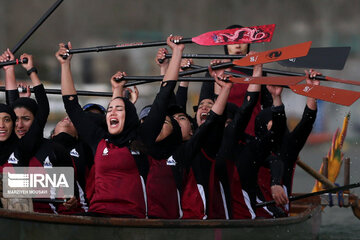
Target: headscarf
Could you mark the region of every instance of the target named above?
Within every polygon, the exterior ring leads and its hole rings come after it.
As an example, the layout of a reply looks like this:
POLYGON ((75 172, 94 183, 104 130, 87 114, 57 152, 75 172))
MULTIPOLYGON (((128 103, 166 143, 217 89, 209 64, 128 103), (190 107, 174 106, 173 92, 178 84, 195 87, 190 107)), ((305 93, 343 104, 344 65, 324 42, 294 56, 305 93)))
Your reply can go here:
POLYGON ((1 165, 5 164, 8 159, 10 155, 14 150, 16 146, 18 139, 15 133, 14 129, 16 118, 16 116, 13 110, 8 105, 4 104, 0 104, 0 113, 4 113, 2 112, 9 114, 12 120, 13 124, 13 129, 11 134, 8 139, 4 141, 0 141, 0 165, 1 165))
POLYGON ((34 99, 26 97, 21 97, 23 98, 19 98, 12 103, 12 107, 13 109, 18 108, 24 107, 25 108, 28 110, 35 116, 38 108, 38 104, 37 103, 34 99))
POLYGON ((127 98, 119 97, 118 97, 113 99, 122 99, 125 105, 125 118, 124 127, 121 133, 114 135, 113 135, 109 133, 108 132, 106 137, 109 141, 110 142, 119 147, 128 146, 136 137, 137 131, 139 124, 139 120, 136 109, 133 103, 131 103, 127 98))

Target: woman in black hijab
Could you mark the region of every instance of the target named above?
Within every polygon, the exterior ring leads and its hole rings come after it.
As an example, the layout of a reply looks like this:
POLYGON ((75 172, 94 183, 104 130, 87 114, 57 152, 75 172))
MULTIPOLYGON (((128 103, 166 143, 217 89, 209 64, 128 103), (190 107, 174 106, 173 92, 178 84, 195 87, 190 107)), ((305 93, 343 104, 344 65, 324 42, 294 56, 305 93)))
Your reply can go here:
POLYGON ((15 134, 14 129, 14 125, 16 118, 15 114, 11 108, 8 105, 4 104, 0 104, 0 173, 2 173, 4 167, 12 166, 12 164, 16 165, 18 164, 18 160, 11 158, 10 159, 10 155, 14 152, 14 149, 18 140, 18 139, 15 134))
MULTIPOLYGON (((132 149, 133 143, 136 138, 139 122, 135 106, 127 99, 114 94, 115 97, 111 100, 107 108, 106 119, 106 128, 97 122, 91 121, 84 112, 79 103, 71 73, 70 65, 71 55, 66 59, 61 58, 68 53, 65 44, 61 44, 56 56, 61 66, 61 79, 63 100, 67 114, 73 123, 79 135, 90 147, 94 154, 94 183, 95 189, 90 201, 89 215, 100 216, 113 216, 142 218, 146 218, 146 210, 144 180, 140 175, 138 167, 133 155, 136 151, 132 149)), ((118 84, 114 90, 114 93, 122 92, 122 85, 118 84)), ((71 48, 71 42, 67 45, 71 48)))

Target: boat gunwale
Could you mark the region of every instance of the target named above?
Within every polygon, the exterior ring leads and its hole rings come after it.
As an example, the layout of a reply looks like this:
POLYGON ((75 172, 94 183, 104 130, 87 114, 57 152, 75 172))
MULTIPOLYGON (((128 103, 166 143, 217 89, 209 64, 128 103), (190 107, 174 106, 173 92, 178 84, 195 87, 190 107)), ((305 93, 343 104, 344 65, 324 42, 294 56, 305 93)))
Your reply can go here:
POLYGON ((296 224, 305 221, 315 215, 320 213, 321 209, 321 205, 312 205, 310 204, 308 208, 296 216, 291 216, 283 218, 269 219, 253 219, 255 220, 247 219, 232 220, 214 219, 203 220, 179 219, 172 220, 162 219, 145 219, 123 218, 89 217, 91 216, 60 215, 41 213, 18 212, 4 209, 0 209, 0 217, 2 218, 49 223, 62 224, 107 226, 111 227, 115 226, 122 227, 147 228, 225 228, 248 227, 266 227, 283 225, 296 224))

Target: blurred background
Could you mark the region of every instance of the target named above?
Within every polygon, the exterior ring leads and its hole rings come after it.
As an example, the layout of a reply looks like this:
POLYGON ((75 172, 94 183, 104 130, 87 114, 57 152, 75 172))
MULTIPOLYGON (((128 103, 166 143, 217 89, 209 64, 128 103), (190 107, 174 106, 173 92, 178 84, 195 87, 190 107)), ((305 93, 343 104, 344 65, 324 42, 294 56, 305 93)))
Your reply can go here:
MULTIPOLYGON (((321 71, 324 75, 352 80, 360 80, 360 13, 360 0, 304 0, 300 1, 290 0, 189 0, 175 1, 155 0, 151 1, 131 0, 105 0, 99 1, 65 0, 49 18, 17 52, 16 57, 25 52, 33 55, 41 78, 47 88, 60 88, 60 67, 54 55, 58 48, 58 43, 70 41, 75 48, 138 42, 165 40, 170 33, 187 37, 194 37, 206 32, 223 29, 232 24, 240 24, 244 26, 252 26, 270 24, 276 24, 275 32, 271 43, 252 43, 251 50, 262 51, 312 40, 312 47, 333 47, 350 46, 351 50, 344 69, 340 71, 321 71)), ((73 56, 72 69, 78 90, 111 91, 109 79, 118 70, 126 71, 128 76, 145 75, 159 75, 159 69, 154 60, 158 48, 141 48, 108 52, 80 54, 73 56)), ((353 164, 351 172, 351 182, 359 181, 360 163, 358 145, 360 130, 360 105, 359 101, 349 107, 323 102, 319 103, 319 111, 314 133, 318 133, 321 137, 309 142, 300 157, 316 169, 320 167, 322 157, 326 155, 330 145, 330 139, 337 127, 341 127, 344 116, 350 111, 351 115, 348 133, 344 147, 345 156, 350 157, 353 164)), ((0 52, 13 47, 56 0, 0 0, 0 52)), ((284 89, 284 100, 290 125, 296 122, 301 116, 305 103, 305 98, 284 89)), ((64 110, 60 95, 49 95, 51 100, 51 114, 45 135, 46 137, 56 121, 64 116, 64 110)), ((140 98, 136 104, 138 111, 145 105, 151 102, 158 90, 158 82, 139 86, 140 98)), ((314 181, 301 170, 297 170, 295 177, 302 180, 295 180, 294 191, 311 191, 314 181)), ((223 53, 223 47, 206 47, 193 44, 187 44, 184 53, 223 53)), ((190 107, 197 102, 200 85, 193 82, 190 86, 188 114, 193 115, 190 107)), ((106 106, 109 98, 81 97, 81 103, 96 102, 106 106)), ((15 72, 19 81, 29 81, 24 69, 18 65, 15 72)), ((276 63, 264 65, 265 67, 291 71, 303 72, 303 69, 294 69, 284 68, 276 63)), ((359 90, 357 86, 323 83, 321 84, 346 89, 359 90)), ((210 60, 194 60, 197 65, 208 65, 210 60)), ((4 74, 1 70, 0 81, 3 86, 4 74)), ((3 100, 5 94, 0 93, 3 100)))

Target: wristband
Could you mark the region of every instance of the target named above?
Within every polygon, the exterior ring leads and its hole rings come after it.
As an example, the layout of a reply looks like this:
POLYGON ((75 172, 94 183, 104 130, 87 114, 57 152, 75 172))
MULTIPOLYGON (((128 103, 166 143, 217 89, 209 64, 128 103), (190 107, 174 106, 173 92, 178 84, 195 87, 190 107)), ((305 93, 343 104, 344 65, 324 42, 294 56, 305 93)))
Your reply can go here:
POLYGON ((32 74, 30 73, 36 72, 34 73, 38 73, 38 72, 36 68, 37 67, 32 67, 31 69, 27 70, 27 75, 29 76, 32 74))

